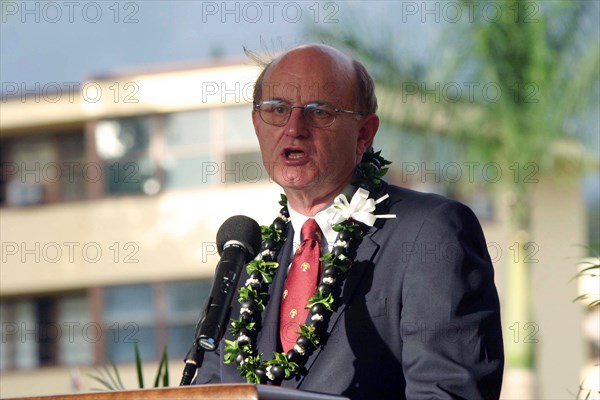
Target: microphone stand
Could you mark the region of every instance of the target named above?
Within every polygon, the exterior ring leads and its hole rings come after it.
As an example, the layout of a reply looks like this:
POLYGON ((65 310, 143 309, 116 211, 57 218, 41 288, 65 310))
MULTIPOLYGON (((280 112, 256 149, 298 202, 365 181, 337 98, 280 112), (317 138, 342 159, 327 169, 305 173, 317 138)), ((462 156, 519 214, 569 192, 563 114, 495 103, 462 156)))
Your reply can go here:
POLYGON ((209 299, 208 299, 203 318, 198 322, 195 339, 185 358, 185 364, 180 386, 190 385, 204 360, 205 351, 215 351, 224 335, 231 308, 230 305, 238 283, 242 267, 245 262, 248 253, 244 246, 238 241, 230 240, 224 246, 221 259, 217 267, 217 271, 209 299))
POLYGON ((201 368, 204 358, 205 350, 199 346, 197 346, 195 340, 185 358, 185 364, 180 386, 187 386, 191 384, 195 376, 198 369, 201 368))

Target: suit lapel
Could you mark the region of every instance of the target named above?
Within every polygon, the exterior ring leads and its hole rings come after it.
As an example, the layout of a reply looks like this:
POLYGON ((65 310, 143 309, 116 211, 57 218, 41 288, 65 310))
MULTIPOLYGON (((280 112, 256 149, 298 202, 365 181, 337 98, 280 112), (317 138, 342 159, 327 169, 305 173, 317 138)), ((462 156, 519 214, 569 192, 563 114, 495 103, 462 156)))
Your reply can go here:
POLYGON ((284 285, 287 274, 287 269, 291 261, 294 231, 290 223, 288 230, 286 241, 279 252, 278 259, 279 265, 269 289, 269 297, 268 305, 262 317, 262 328, 257 337, 257 348, 259 352, 263 353, 263 359, 271 359, 274 353, 277 349, 279 338, 279 321, 280 303, 284 285))

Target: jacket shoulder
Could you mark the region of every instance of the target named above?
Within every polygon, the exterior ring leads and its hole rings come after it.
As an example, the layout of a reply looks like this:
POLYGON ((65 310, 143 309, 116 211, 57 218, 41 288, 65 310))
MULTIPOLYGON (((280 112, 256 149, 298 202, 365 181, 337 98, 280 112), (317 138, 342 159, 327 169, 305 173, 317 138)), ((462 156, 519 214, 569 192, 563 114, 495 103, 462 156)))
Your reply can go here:
POLYGON ((478 231, 481 227, 478 219, 470 208, 464 204, 456 200, 448 198, 438 194, 421 192, 405 188, 392 185, 387 185, 385 191, 389 196, 384 207, 377 211, 378 213, 395 214, 396 218, 388 221, 395 221, 390 225, 402 224, 406 228, 405 222, 410 221, 413 223, 420 221, 429 221, 444 225, 450 224, 456 227, 470 228, 475 227, 478 231))

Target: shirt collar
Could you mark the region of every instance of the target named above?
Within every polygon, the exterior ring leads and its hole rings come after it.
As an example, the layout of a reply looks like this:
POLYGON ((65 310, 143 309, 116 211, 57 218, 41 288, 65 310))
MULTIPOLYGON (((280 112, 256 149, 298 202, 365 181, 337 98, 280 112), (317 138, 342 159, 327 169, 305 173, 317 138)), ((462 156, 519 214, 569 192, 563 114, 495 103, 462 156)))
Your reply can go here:
MULTIPOLYGON (((293 207, 288 204, 288 210, 290 215, 290 219, 294 230, 293 246, 294 252, 300 245, 301 241, 300 234, 303 224, 310 218, 314 218, 323 233, 323 240, 326 241, 328 251, 331 251, 335 242, 337 236, 337 232, 333 230, 329 221, 329 217, 326 212, 328 208, 332 206, 334 202, 332 201, 321 209, 315 216, 311 217, 306 216, 293 209, 293 207)), ((355 186, 348 184, 341 193, 351 197, 356 190, 355 186)), ((326 245, 322 242, 322 246, 326 245)))

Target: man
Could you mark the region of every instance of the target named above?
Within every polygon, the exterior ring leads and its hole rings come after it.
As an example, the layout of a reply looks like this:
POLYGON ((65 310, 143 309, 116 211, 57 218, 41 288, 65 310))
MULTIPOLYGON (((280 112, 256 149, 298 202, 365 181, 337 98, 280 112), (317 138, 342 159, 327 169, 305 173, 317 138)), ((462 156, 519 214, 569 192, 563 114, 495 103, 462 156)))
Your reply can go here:
MULTIPOLYGON (((464 205, 437 195, 425 194, 385 184, 377 185, 379 193, 367 193, 374 199, 389 197, 377 205, 377 215, 386 215, 371 226, 362 224, 364 234, 349 255, 353 260, 349 271, 340 277, 343 282, 314 352, 294 357, 295 347, 288 351, 282 320, 288 316, 283 310, 294 265, 292 257, 297 244, 304 240, 299 233, 305 221, 314 218, 323 236, 321 254, 340 244, 332 227, 330 207, 339 194, 354 194, 357 188, 350 183, 364 153, 369 150, 379 126, 372 80, 361 64, 336 49, 322 45, 308 45, 289 50, 267 66, 257 81, 252 118, 264 162, 271 177, 285 191, 291 223, 285 243, 275 257, 279 264, 268 290, 268 303, 258 318, 260 328, 251 350, 268 360, 283 347, 292 361, 298 361, 301 368, 287 379, 279 379, 272 363, 267 369, 269 382, 299 389, 347 396, 353 399, 373 399, 436 398, 493 399, 499 396, 503 367, 503 354, 498 296, 493 281, 493 269, 477 217, 464 205)), ((218 351, 207 354, 197 383, 245 382, 237 367, 248 362, 247 352, 237 362, 224 363, 226 345, 223 340, 218 351)), ((239 303, 234 301, 232 318, 245 313, 239 303)), ((372 181, 360 186, 373 189, 372 181)), ((240 285, 249 284, 243 274, 240 285)), ((234 336, 228 333, 224 339, 233 340, 234 336)))

